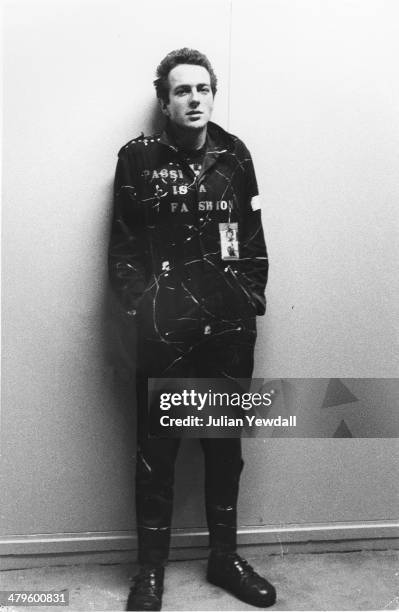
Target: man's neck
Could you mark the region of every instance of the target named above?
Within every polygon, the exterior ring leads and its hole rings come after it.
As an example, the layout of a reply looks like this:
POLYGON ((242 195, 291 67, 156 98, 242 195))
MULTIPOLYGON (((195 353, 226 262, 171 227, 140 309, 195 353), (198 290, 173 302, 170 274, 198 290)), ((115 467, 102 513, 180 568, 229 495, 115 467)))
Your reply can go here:
POLYGON ((177 126, 170 123, 168 129, 177 147, 186 151, 195 150, 201 149, 204 145, 206 140, 207 132, 207 126, 199 130, 181 130, 177 126))

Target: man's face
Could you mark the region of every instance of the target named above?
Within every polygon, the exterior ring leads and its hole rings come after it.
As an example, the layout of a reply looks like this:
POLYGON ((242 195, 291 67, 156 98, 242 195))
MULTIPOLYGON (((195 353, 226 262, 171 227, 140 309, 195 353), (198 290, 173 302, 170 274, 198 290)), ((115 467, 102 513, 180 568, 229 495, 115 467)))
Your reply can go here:
POLYGON ((168 75, 169 87, 169 102, 161 102, 162 110, 172 123, 181 128, 188 130, 204 128, 210 120, 213 108, 214 97, 211 88, 209 71, 202 66, 186 64, 180 64, 172 69, 168 75))

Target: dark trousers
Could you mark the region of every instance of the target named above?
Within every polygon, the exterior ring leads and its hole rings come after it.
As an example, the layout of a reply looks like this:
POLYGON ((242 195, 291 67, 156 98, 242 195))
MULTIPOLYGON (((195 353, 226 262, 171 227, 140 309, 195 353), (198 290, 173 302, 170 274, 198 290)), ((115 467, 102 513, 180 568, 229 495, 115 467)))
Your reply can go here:
MULTIPOLYGON (((211 336, 194 348, 190 347, 178 360, 172 346, 146 340, 139 341, 139 372, 137 380, 138 421, 137 465, 136 470, 136 514, 140 564, 163 564, 168 559, 171 530, 174 484, 174 467, 181 440, 176 438, 153 438, 148 436, 147 383, 149 377, 200 378, 250 378, 253 370, 253 353, 256 334, 255 321, 250 319, 248 325, 216 337, 211 336)), ((206 515, 210 538, 210 547, 217 550, 234 551, 236 547, 237 515, 237 503, 240 476, 243 466, 240 438, 202 438, 200 442, 204 454, 205 468, 205 501, 206 515)))

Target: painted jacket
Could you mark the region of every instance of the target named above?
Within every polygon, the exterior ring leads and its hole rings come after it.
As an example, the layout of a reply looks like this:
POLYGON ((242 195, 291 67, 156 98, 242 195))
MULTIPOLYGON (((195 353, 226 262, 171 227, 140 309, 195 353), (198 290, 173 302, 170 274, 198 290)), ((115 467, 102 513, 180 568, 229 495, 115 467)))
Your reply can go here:
POLYGON ((140 136, 126 144, 119 152, 114 185, 114 209, 109 250, 109 270, 111 282, 125 313, 135 317, 151 332, 170 341, 201 328, 210 334, 215 325, 229 328, 265 312, 265 289, 268 272, 268 259, 262 226, 257 184, 251 156, 243 142, 211 121, 208 125, 206 153, 199 173, 190 166, 186 157, 176 148, 166 132, 149 137, 140 136))

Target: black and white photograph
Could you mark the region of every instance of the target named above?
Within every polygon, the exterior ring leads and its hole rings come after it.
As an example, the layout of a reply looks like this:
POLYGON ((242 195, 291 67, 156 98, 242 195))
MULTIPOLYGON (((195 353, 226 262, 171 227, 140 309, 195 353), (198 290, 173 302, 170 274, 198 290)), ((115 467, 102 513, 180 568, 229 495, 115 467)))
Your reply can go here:
POLYGON ((2 6, 3 76, 2 171, 2 396, 0 418, 0 610, 92 610, 241 611, 270 608, 278 611, 399 610, 399 70, 399 2, 395 0, 33 0, 5 0, 2 6))

